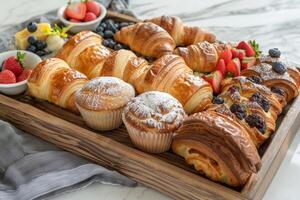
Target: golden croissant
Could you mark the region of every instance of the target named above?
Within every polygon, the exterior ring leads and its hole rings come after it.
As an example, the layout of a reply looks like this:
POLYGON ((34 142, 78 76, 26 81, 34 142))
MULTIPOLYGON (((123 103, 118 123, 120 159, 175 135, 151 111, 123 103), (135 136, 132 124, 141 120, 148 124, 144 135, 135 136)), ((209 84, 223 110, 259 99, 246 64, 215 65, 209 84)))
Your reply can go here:
POLYGON ((69 67, 67 63, 61 59, 55 58, 50 58, 52 59, 47 59, 38 64, 38 65, 33 71, 28 81, 28 85, 29 95, 41 99, 46 100, 59 106, 70 110, 76 113, 79 113, 75 104, 75 94, 78 89, 81 89, 84 84, 88 81, 87 77, 83 74, 69 67))
POLYGON ((161 27, 167 31, 172 37, 176 43, 177 46, 186 46, 204 41, 211 42, 209 43, 214 43, 216 39, 215 35, 199 27, 195 27, 184 25, 181 19, 177 17, 173 16, 167 16, 163 15, 163 16, 145 20, 147 22, 151 22, 161 27))

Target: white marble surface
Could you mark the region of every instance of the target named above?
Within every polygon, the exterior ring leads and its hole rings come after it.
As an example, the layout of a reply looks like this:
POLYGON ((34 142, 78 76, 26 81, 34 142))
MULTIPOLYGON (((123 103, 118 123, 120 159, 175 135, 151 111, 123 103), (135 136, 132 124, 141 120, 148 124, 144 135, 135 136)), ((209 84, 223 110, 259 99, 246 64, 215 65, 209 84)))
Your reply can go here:
MULTIPOLYGON (((176 15, 181 17, 189 24, 204 26, 216 33, 218 37, 223 40, 228 40, 255 39, 260 43, 264 50, 270 47, 279 47, 285 55, 300 63, 300 50, 298 50, 300 45, 300 0, 266 0, 262 1, 258 0, 212 0, 208 1, 192 0, 162 0, 158 1, 148 0, 131 0, 131 8, 135 10, 137 15, 141 18, 145 18, 163 14, 176 15)), ((280 168, 267 191, 264 197, 265 200, 296 200, 300 199, 299 181, 300 177, 300 130, 296 136, 280 168)), ((142 187, 132 188, 94 184, 78 191, 70 191, 69 193, 53 198, 55 200, 80 200, 84 199, 93 200, 99 199, 104 200, 166 200, 170 198, 151 189, 142 187)), ((0 30, 11 24, 18 23, 31 17, 57 8, 65 4, 68 0, 0 0, 0 30)))

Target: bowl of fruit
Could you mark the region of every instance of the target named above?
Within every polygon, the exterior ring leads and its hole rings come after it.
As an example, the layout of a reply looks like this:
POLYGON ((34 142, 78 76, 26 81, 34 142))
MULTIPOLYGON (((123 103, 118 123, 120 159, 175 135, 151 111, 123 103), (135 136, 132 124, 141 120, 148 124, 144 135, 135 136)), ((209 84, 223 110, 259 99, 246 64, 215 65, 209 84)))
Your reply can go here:
POLYGON ((60 8, 57 13, 60 20, 65 26, 70 27, 70 32, 75 33, 77 33, 86 30, 90 30, 95 31, 106 14, 106 8, 101 4, 95 1, 91 0, 85 0, 78 2, 71 2, 71 0, 69 0, 68 5, 60 8))
POLYGON ((23 93, 27 88, 27 80, 31 73, 33 68, 35 68, 37 64, 41 62, 41 58, 37 55, 33 53, 26 51, 16 50, 4 52, 0 54, 0 63, 3 63, 0 67, 0 93, 8 95, 17 95, 23 93))

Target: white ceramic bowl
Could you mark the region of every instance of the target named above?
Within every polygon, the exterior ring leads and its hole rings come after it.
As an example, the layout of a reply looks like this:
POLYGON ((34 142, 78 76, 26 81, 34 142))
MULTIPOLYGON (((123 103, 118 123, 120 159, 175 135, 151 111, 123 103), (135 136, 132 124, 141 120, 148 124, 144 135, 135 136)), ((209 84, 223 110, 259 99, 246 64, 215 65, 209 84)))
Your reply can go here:
POLYGON ((64 11, 66 7, 66 6, 61 7, 58 11, 57 14, 59 18, 59 19, 66 27, 71 26, 73 27, 71 29, 70 27, 70 32, 75 33, 77 33, 85 30, 89 30, 96 31, 97 27, 98 27, 102 20, 106 15, 106 9, 102 4, 98 3, 100 7, 101 12, 100 14, 95 20, 87 22, 73 22, 69 21, 64 18, 64 11))
MULTIPOLYGON (((27 69, 32 69, 36 67, 36 65, 42 61, 40 57, 37 55, 33 53, 27 51, 17 50, 11 50, 13 51, 8 51, 1 53, 0 54, 0 64, 2 64, 4 60, 11 56, 16 56, 18 51, 19 52, 26 53, 25 55, 24 66, 27 69)), ((8 95, 17 95, 23 93, 27 88, 27 80, 25 80, 20 82, 12 84, 0 84, 0 93, 2 93, 8 95)))

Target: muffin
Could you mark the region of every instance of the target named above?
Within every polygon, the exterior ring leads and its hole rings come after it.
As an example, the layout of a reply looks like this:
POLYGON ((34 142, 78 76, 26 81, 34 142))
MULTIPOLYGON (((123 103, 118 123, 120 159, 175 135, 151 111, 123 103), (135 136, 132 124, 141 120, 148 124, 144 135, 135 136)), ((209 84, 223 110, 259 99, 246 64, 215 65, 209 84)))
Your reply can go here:
POLYGON ((135 96, 135 91, 133 87, 129 84, 118 78, 112 77, 99 77, 91 80, 84 85, 82 89, 77 91, 75 99, 76 105, 87 125, 92 128, 98 130, 111 130, 117 128, 122 124, 122 120, 121 116, 124 108, 128 101, 135 96))
POLYGON ((182 106, 177 99, 166 93, 155 91, 151 91, 142 94, 130 100, 125 107, 122 115, 122 119, 128 131, 130 138, 137 148, 150 153, 161 153, 169 150, 172 140, 174 133, 179 127, 182 123, 184 118, 186 115, 182 106))

